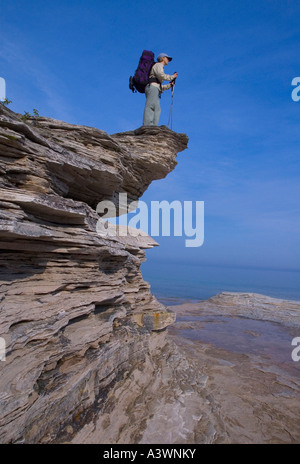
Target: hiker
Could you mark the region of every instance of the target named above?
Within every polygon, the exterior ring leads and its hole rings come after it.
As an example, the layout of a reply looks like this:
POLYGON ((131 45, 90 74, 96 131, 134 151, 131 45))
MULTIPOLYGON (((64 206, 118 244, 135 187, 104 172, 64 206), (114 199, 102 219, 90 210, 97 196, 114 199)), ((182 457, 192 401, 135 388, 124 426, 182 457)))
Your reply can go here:
POLYGON ((143 126, 150 126, 154 125, 157 126, 159 121, 161 110, 160 104, 160 100, 162 92, 174 86, 178 73, 176 72, 172 75, 164 74, 164 66, 168 64, 173 59, 164 53, 160 53, 157 58, 157 62, 153 66, 150 72, 149 78, 149 82, 146 86, 145 90, 146 98, 146 102, 144 111, 143 122, 143 126), (163 81, 171 81, 167 84, 162 84, 163 81))

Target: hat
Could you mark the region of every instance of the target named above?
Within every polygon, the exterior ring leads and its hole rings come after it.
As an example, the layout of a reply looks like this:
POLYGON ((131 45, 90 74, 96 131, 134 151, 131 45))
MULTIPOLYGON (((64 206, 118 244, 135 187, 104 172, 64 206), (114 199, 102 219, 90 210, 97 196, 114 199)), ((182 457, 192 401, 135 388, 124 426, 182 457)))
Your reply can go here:
POLYGON ((160 53, 157 57, 157 61, 159 61, 162 59, 160 58, 166 57, 170 60, 168 61, 172 61, 172 57, 171 57, 165 53, 160 53))

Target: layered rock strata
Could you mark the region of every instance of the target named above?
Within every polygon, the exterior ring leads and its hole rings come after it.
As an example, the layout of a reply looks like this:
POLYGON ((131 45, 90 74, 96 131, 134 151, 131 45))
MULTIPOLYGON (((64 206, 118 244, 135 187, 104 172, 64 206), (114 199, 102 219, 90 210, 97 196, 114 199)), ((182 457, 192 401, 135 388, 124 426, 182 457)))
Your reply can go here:
POLYGON ((144 250, 158 244, 147 235, 98 235, 97 225, 101 220, 95 210, 99 201, 110 200, 118 207, 119 193, 126 193, 129 201, 138 200, 153 180, 165 177, 176 166, 176 154, 187 147, 187 137, 183 134, 176 134, 165 127, 140 129, 110 136, 101 130, 40 117, 22 121, 18 115, 0 105, 0 336, 5 342, 5 358, 0 361, 1 376, 0 381, 0 443, 119 442, 137 442, 144 412, 141 400, 146 389, 157 388, 157 383, 163 382, 159 360, 170 355, 164 329, 175 320, 174 314, 155 299, 140 272, 140 266, 145 258, 144 250))

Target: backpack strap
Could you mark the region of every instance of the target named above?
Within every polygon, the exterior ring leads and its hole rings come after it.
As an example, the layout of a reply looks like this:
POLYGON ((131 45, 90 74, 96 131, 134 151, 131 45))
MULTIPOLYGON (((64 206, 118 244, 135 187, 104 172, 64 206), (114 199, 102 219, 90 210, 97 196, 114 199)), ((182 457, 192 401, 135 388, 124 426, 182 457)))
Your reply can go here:
POLYGON ((160 84, 160 83, 159 79, 155 77, 150 77, 148 82, 150 83, 148 84, 152 83, 156 83, 160 84))

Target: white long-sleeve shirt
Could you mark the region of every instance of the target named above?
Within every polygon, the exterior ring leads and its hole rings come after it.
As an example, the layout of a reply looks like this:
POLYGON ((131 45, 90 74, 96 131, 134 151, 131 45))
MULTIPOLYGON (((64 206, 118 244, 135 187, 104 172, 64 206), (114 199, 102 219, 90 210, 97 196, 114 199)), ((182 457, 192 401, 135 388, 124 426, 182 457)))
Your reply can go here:
POLYGON ((163 81, 170 81, 174 79, 176 75, 169 75, 164 73, 164 65, 162 62, 158 62, 153 65, 153 66, 150 72, 149 78, 154 77, 158 79, 160 83, 152 82, 151 85, 153 85, 159 88, 162 92, 170 88, 172 84, 162 84, 163 81))

